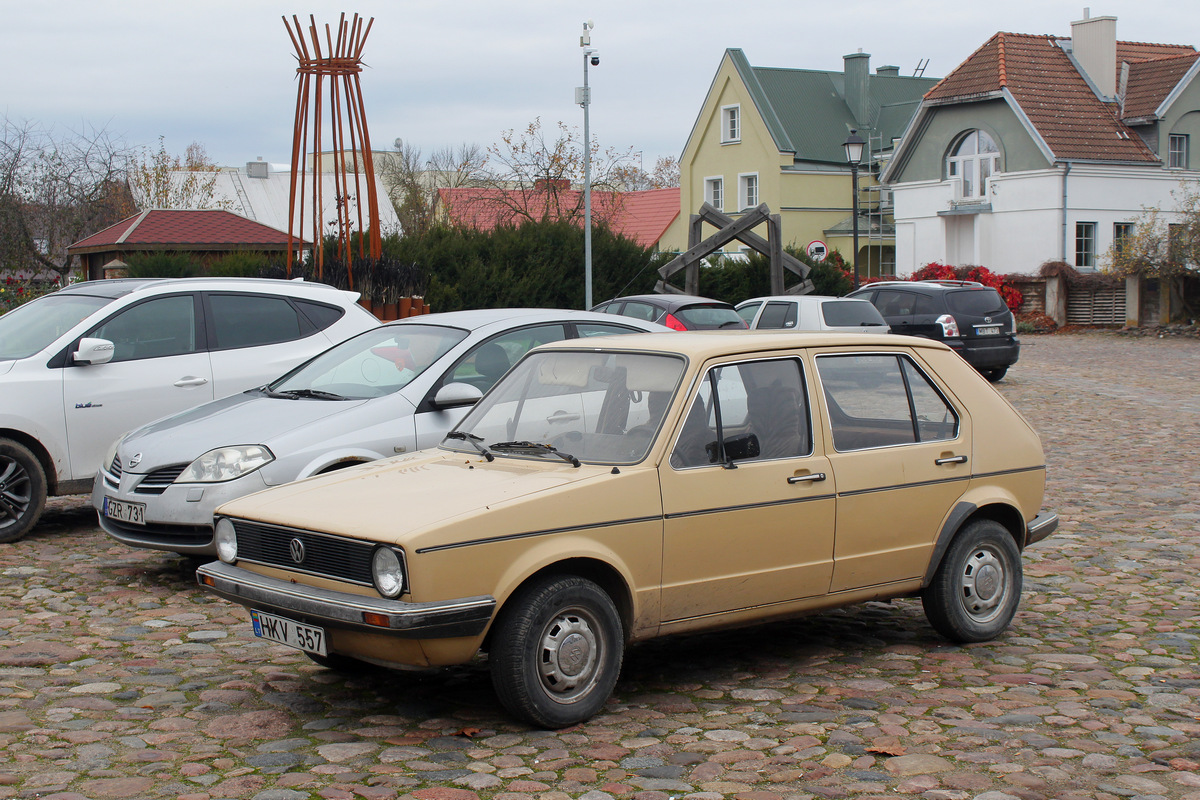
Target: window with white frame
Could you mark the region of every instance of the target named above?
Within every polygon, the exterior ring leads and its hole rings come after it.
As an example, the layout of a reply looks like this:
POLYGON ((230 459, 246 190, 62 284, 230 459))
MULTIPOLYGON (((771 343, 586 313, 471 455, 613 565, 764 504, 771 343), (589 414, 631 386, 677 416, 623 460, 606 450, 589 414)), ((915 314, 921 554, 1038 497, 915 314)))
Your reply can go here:
POLYGON ((1075 264, 1076 268, 1096 268, 1096 222, 1077 222, 1075 227, 1076 233, 1075 264))
POLYGON ((1178 169, 1187 169, 1189 165, 1189 136, 1185 134, 1171 134, 1169 137, 1168 160, 1168 167, 1178 169))
POLYGON ((721 108, 721 143, 734 143, 740 141, 740 105, 728 105, 721 108))
POLYGON ((1123 253, 1131 238, 1134 236, 1136 224, 1132 222, 1118 222, 1114 224, 1114 248, 1117 254, 1123 253))
POLYGON ((964 200, 981 200, 986 196, 987 182, 991 175, 1000 171, 1000 153, 995 141, 983 130, 973 130, 961 137, 947 158, 947 177, 956 184, 958 198, 964 200))
POLYGON ((711 177, 705 179, 705 202, 707 202, 719 210, 724 210, 723 187, 723 179, 720 177, 711 177))
POLYGON ((756 172, 752 174, 747 174, 739 175, 739 204, 741 209, 749 209, 759 206, 759 191, 758 176, 756 172))

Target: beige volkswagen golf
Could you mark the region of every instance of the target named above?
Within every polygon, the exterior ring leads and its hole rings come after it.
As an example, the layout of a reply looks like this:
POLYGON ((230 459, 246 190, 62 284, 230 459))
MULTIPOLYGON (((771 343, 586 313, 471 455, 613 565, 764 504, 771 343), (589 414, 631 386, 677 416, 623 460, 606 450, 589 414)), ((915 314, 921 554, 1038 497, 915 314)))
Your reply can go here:
POLYGON ((220 560, 197 570, 202 586, 249 609, 254 634, 305 651, 315 662, 340 670, 363 664, 424 668, 465 662, 485 652, 499 699, 511 713, 535 725, 556 729, 586 720, 602 708, 617 680, 626 646, 652 637, 762 622, 870 600, 919 595, 931 626, 955 642, 983 641, 1004 632, 1018 607, 1022 585, 1021 550, 1055 530, 1057 515, 1041 512, 1046 468, 1038 435, 971 366, 941 343, 906 337, 713 332, 622 336, 564 342, 531 351, 480 401, 437 448, 350 468, 243 497, 217 509, 216 536, 220 560))

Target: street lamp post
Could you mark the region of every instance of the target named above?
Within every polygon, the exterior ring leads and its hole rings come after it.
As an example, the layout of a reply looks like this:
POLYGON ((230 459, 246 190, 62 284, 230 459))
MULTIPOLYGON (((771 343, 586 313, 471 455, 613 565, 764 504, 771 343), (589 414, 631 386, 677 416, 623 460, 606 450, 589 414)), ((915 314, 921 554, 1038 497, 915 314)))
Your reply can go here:
POLYGON ((595 25, 590 21, 583 23, 583 32, 580 38, 580 46, 583 50, 584 85, 576 90, 576 102, 582 106, 584 114, 583 143, 584 178, 584 210, 585 214, 584 235, 585 301, 584 309, 589 309, 593 306, 592 282, 591 168, 589 113, 590 100, 589 75, 589 65, 596 66, 600 63, 598 51, 590 47, 590 31, 595 25))
POLYGON ((850 165, 852 176, 852 219, 853 241, 853 268, 854 272, 853 287, 856 291, 859 287, 859 202, 858 169, 861 160, 865 142, 857 133, 855 129, 851 129, 848 137, 843 144, 847 161, 850 165))

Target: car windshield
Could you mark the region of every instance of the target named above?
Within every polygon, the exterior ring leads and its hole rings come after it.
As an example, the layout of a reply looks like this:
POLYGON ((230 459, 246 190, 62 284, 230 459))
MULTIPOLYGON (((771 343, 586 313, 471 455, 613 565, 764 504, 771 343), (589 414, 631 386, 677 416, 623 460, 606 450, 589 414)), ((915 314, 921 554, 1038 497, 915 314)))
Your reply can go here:
POLYGON ((351 399, 366 399, 387 395, 400 390, 468 335, 466 330, 422 324, 402 324, 375 328, 330 349, 266 387, 273 394, 322 400, 351 399))
POLYGON ((26 358, 44 349, 97 310, 112 302, 112 298, 72 294, 50 294, 24 304, 0 316, 0 361, 26 358))
POLYGON ((548 459, 564 463, 634 464, 645 457, 658 432, 684 369, 684 359, 675 355, 620 352, 574 351, 535 352, 516 365, 475 407, 443 443, 445 448, 474 453, 484 448, 495 456, 548 459))
POLYGON ((835 327, 866 326, 885 326, 886 322, 876 308, 867 301, 851 300, 825 301, 821 306, 821 310, 824 321, 828 326, 835 327))
POLYGON ((689 328, 695 330, 729 328, 746 328, 747 324, 733 308, 728 306, 699 304, 684 307, 674 311, 673 315, 689 328))
POLYGON ((991 288, 967 289, 947 293, 947 307, 953 313, 980 316, 1001 313, 1007 310, 1007 306, 996 290, 991 288))

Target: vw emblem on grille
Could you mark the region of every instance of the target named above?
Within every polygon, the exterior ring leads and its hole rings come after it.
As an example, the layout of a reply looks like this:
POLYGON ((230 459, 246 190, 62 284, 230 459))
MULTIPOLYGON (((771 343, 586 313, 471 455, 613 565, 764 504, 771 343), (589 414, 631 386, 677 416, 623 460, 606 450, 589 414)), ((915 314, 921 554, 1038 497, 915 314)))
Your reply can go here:
POLYGON ((289 548, 290 554, 294 562, 298 564, 303 563, 306 555, 304 543, 298 538, 292 538, 289 544, 289 548))
POLYGON ((140 463, 143 457, 141 453, 139 452, 130 457, 127 463, 127 468, 133 468, 137 467, 140 463))

